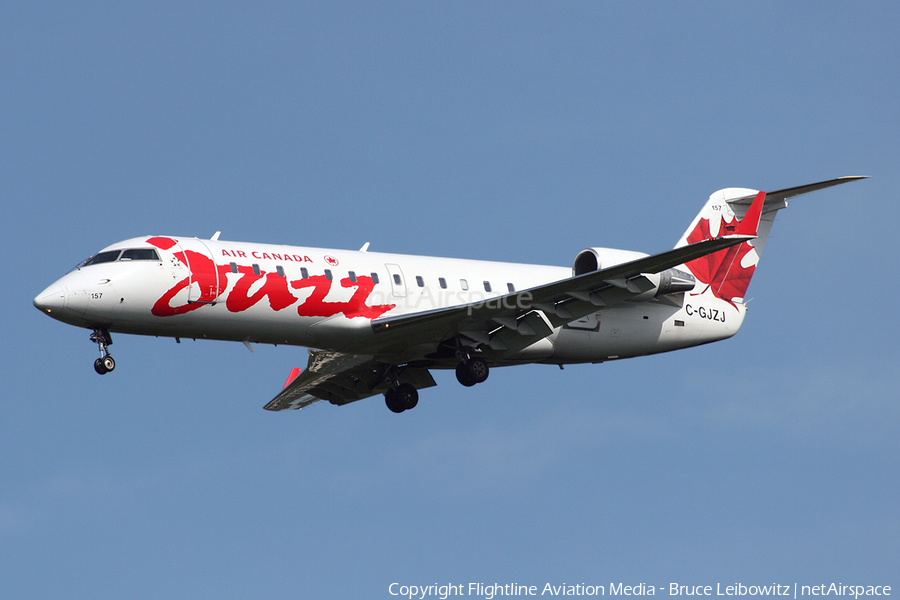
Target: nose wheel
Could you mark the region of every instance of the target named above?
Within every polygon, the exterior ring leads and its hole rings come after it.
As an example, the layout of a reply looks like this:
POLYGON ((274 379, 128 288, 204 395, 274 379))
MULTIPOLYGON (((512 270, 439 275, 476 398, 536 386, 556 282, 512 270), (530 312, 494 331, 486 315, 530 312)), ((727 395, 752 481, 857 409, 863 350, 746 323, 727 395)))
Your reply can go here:
POLYGON ((109 353, 108 347, 113 343, 109 332, 104 328, 95 328, 90 337, 91 341, 98 344, 101 357, 94 361, 94 368, 97 373, 102 375, 114 370, 115 366, 115 361, 109 353))
POLYGON ((94 363, 94 368, 97 373, 101 375, 113 370, 115 367, 115 361, 112 357, 107 355, 106 357, 96 359, 94 363))

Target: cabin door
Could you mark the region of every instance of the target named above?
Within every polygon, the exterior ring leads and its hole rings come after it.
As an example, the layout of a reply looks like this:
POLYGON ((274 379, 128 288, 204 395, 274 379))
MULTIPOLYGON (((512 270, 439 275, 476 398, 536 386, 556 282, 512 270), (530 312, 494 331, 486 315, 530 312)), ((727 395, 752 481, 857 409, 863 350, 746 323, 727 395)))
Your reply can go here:
POLYGON ((187 262, 187 266, 190 272, 188 303, 204 303, 211 304, 215 302, 221 292, 224 291, 225 281, 219 281, 219 275, 213 255, 205 243, 198 239, 180 239, 179 244, 183 249, 187 262))

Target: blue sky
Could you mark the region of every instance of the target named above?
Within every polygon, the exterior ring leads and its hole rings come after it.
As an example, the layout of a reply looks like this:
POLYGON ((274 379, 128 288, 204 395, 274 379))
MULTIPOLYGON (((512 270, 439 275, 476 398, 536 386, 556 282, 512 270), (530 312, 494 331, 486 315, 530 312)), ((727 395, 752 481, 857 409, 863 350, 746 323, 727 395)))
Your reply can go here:
POLYGON ((6 336, 0 430, 0 588, 8 598, 390 598, 387 585, 458 582, 710 584, 831 583, 900 586, 900 458, 895 242, 898 207, 900 13, 894 3, 321 3, 42 3, 8 3, 0 21, 0 187, 7 278, 0 304, 6 336), (50 320, 31 307, 31 298, 80 260, 114 241, 151 233, 277 243, 384 251, 566 265, 586 246, 607 246, 654 252, 670 249, 711 192, 724 187, 779 189, 843 175, 871 175, 872 179, 798 198, 780 214, 748 294, 751 310, 740 333, 729 341, 676 353, 593 366, 495 369, 487 383, 467 390, 443 372, 413 411, 394 416, 378 397, 340 408, 321 403, 301 412, 271 414, 260 408, 279 390, 292 366, 305 366, 304 349, 233 344, 116 336, 116 373, 98 378, 89 333, 50 320))

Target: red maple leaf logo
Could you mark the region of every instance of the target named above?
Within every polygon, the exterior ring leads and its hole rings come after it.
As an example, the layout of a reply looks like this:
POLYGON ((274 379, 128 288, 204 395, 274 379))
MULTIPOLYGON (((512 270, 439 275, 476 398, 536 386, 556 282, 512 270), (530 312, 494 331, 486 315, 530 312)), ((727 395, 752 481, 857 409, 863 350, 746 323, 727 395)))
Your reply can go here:
MULTIPOLYGON (((735 298, 744 298, 750 281, 755 270, 755 265, 742 266, 743 258, 754 249, 747 241, 737 245, 685 263, 688 268, 698 280, 707 285, 715 296, 730 302, 735 298)), ((710 220, 702 217, 686 239, 687 244, 714 239, 710 231, 710 220)), ((721 235, 733 233, 739 222, 735 216, 731 221, 726 221, 722 220, 719 230, 721 235)))

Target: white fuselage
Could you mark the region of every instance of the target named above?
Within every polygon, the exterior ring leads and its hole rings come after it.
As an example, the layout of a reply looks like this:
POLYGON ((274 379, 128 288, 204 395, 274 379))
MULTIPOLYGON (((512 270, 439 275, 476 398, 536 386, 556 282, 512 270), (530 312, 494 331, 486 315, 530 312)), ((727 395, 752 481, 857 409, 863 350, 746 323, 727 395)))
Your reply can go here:
MULTIPOLYGON (((153 248, 157 259, 116 260, 83 266, 65 275, 36 298, 35 305, 56 319, 78 326, 132 334, 292 345, 363 354, 373 333, 370 320, 498 299, 507 294, 572 277, 571 268, 314 248, 281 246, 189 238, 141 237, 111 245, 103 251, 153 248)), ((739 302, 729 302, 704 292, 699 282, 694 292, 675 294, 647 301, 619 303, 555 329, 551 335, 515 353, 494 352, 489 360, 496 365, 538 362, 557 364, 596 362, 663 352, 732 337, 740 327, 747 309, 739 302)), ((435 342, 397 349, 390 360, 397 363, 422 359, 435 350, 435 342)), ((436 368, 452 368, 454 361, 432 364, 436 368)))

